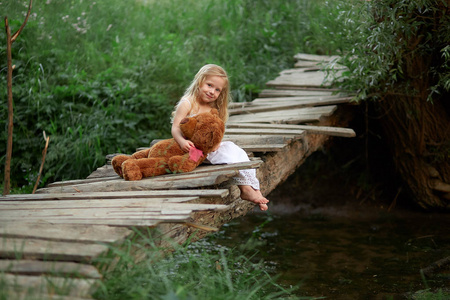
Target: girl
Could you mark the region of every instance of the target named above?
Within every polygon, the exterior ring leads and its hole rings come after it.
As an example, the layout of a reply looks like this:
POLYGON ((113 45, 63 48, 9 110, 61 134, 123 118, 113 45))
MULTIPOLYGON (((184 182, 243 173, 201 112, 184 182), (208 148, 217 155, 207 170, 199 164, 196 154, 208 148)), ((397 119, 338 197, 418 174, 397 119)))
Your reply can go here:
MULTIPOLYGON (((218 110, 220 118, 225 122, 228 120, 228 104, 231 100, 230 90, 228 77, 226 71, 219 66, 213 64, 209 64, 202 67, 199 71, 181 99, 176 106, 172 116, 172 133, 173 137, 184 151, 189 152, 190 148, 195 146, 192 142, 184 138, 181 132, 180 125, 181 120, 186 117, 209 111, 214 107, 218 110)), ((270 202, 261 194, 255 169, 240 170, 238 176, 233 178, 241 191, 240 198, 249 201, 259 205, 260 209, 264 211, 268 209, 267 203, 270 202)), ((232 142, 226 141, 220 144, 214 152, 208 154, 207 159, 213 164, 234 163, 250 161, 245 151, 232 142)))

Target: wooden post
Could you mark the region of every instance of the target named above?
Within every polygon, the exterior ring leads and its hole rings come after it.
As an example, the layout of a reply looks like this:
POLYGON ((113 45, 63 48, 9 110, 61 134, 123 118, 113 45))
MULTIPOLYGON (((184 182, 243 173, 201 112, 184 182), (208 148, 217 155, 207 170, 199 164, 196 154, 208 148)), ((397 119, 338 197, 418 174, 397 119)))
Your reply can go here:
POLYGON ((16 39, 25 26, 29 17, 31 11, 32 5, 32 0, 30 1, 27 14, 25 19, 22 25, 18 31, 11 36, 11 31, 9 25, 8 19, 9 18, 5 17, 5 26, 7 38, 7 86, 8 108, 8 131, 7 146, 5 163, 4 182, 4 186, 3 195, 9 194, 10 188, 10 170, 12 153, 13 131, 13 106, 12 83, 12 74, 13 70, 12 61, 12 51, 11 53, 12 44, 16 39))

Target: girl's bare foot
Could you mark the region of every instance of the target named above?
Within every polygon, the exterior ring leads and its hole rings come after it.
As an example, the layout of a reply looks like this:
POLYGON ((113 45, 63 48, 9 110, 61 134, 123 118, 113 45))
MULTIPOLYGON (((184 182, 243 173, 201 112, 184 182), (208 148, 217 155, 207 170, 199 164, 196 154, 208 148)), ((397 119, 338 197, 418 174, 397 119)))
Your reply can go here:
POLYGON ((260 209, 263 211, 269 210, 268 209, 267 203, 270 201, 264 197, 260 191, 261 190, 256 190, 251 187, 252 186, 244 185, 240 185, 237 187, 239 187, 241 191, 241 196, 240 194, 241 199, 249 201, 259 205, 260 209))

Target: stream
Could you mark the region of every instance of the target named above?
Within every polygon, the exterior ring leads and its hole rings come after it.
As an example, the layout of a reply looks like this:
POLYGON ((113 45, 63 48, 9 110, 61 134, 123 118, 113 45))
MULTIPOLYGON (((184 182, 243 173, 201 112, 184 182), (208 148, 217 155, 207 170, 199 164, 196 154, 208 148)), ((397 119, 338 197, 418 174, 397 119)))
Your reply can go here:
POLYGON ((264 260, 267 270, 273 275, 279 275, 278 283, 285 287, 299 286, 295 293, 299 296, 322 297, 330 299, 404 299, 416 291, 428 289, 433 291, 441 289, 447 292, 450 285, 450 266, 429 277, 422 276, 420 270, 441 259, 450 256, 450 219, 448 214, 424 212, 392 201, 392 199, 378 199, 375 193, 371 197, 355 196, 355 192, 347 188, 341 176, 323 176, 323 170, 308 171, 308 177, 302 174, 301 168, 267 197, 270 201, 268 213, 255 210, 247 215, 223 226, 220 232, 213 236, 212 241, 217 245, 238 249, 251 241, 251 247, 257 251, 255 260, 264 260))

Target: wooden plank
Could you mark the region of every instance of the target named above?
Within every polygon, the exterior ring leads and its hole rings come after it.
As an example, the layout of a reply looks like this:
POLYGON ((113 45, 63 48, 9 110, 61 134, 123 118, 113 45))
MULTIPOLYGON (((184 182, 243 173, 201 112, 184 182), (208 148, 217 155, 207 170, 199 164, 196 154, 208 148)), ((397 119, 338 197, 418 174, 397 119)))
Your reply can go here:
POLYGON ((320 62, 310 61, 297 61, 294 65, 294 67, 299 68, 305 68, 318 67, 322 64, 320 62))
MULTIPOLYGON (((287 136, 300 137, 304 135, 306 131, 302 130, 290 129, 267 128, 261 128, 263 127, 259 128, 258 127, 257 133, 263 135, 280 135, 287 136)), ((231 135, 235 134, 240 135, 255 135, 255 130, 253 129, 241 128, 227 128, 226 132, 224 133, 227 135, 231 135)))
POLYGON ((270 152, 277 152, 282 150, 288 145, 286 144, 265 144, 261 145, 255 144, 253 145, 240 145, 241 148, 248 152, 259 152, 263 153, 270 152))
POLYGON ((109 249, 106 245, 102 245, 95 243, 90 244, 84 243, 78 243, 55 241, 48 241, 35 239, 4 238, 0 244, 0 258, 7 258, 33 259, 46 260, 70 261, 81 262, 90 262, 109 249))
POLYGON ((94 298, 80 297, 53 294, 49 295, 47 292, 43 293, 38 293, 33 290, 34 291, 32 291, 28 293, 25 291, 5 291, 5 295, 10 298, 6 299, 23 300, 33 300, 37 299, 40 300, 91 300, 94 298))
POLYGON ((170 198, 179 197, 183 198, 188 197, 211 198, 221 198, 226 197, 229 193, 229 189, 194 189, 192 190, 161 190, 120 192, 122 191, 112 192, 72 193, 38 194, 19 194, 0 197, 0 201, 13 201, 20 200, 35 201, 58 200, 68 201, 69 200, 79 200, 102 199, 118 199, 125 198, 129 199, 136 198, 156 198, 165 197, 170 198))
POLYGON ((230 123, 230 121, 227 125, 228 128, 253 128, 257 129, 261 128, 294 129, 299 129, 304 130, 311 133, 322 134, 326 134, 331 136, 348 137, 354 137, 357 135, 353 129, 347 128, 336 127, 324 126, 302 125, 280 124, 263 124, 241 123, 230 123))
POLYGON ((130 191, 141 191, 150 190, 173 189, 179 189, 196 188, 217 185, 226 181, 238 174, 238 169, 226 169, 203 173, 195 173, 173 174, 147 178, 137 181, 126 181, 122 179, 118 180, 106 180, 101 182, 85 183, 82 180, 79 184, 58 186, 46 188, 38 190, 39 193, 61 193, 77 191, 81 193, 88 192, 95 192, 130 191))
POLYGON ((258 94, 258 98, 262 98, 285 97, 317 97, 332 96, 334 92, 327 90, 290 90, 270 89, 264 89, 258 94))
MULTIPOLYGON (((85 225, 87 226, 98 225, 133 228, 134 227, 154 227, 161 223, 184 223, 192 217, 190 213, 180 212, 179 214, 173 215, 167 215, 169 214, 162 215, 161 213, 149 215, 148 213, 143 219, 142 215, 119 218, 115 216, 108 218, 60 218, 50 218, 46 219, 38 218, 32 218, 27 222, 39 224, 50 224, 59 226, 64 225, 85 225)), ((8 220, 12 224, 18 224, 13 220, 8 220)))
POLYGON ((27 238, 31 238, 47 240, 72 242, 89 243, 97 242, 104 243, 111 243, 120 242, 132 233, 132 231, 126 228, 122 228, 106 226, 64 225, 54 226, 53 224, 43 223, 31 223, 27 220, 18 220, 15 222, 8 222, 4 221, 0 222, 0 235, 3 239, 4 237, 27 238))
POLYGON ((260 135, 254 134, 256 135, 225 135, 223 139, 225 141, 232 141, 239 146, 243 148, 244 145, 273 144, 284 144, 288 143, 293 140, 295 140, 293 136, 266 135, 260 135))
MULTIPOLYGON (((165 189, 165 187, 158 186, 157 183, 161 181, 166 181, 168 180, 173 181, 175 188, 184 188, 201 187, 195 182, 189 181, 189 179, 198 178, 198 174, 205 174, 206 177, 218 174, 218 176, 222 176, 221 172, 223 171, 240 169, 255 168, 259 166, 262 162, 260 159, 252 159, 251 161, 242 163, 225 165, 219 165, 203 164, 191 172, 174 174, 169 174, 153 177, 145 178, 139 181, 132 181, 136 183, 145 180, 155 182, 155 188, 151 189, 143 188, 136 190, 148 190, 165 189), (184 181, 185 185, 182 185, 184 181)), ((47 193, 49 188, 58 188, 58 189, 50 192, 58 194, 59 187, 73 185, 74 186, 82 184, 88 184, 103 183, 107 181, 112 185, 116 183, 120 185, 128 185, 123 183, 123 179, 118 176, 114 179, 106 178, 98 178, 94 181, 85 179, 56 182, 48 185, 48 188, 40 189, 35 193, 47 193)), ((78 190, 72 188, 71 190, 63 189, 67 192, 73 192, 78 190)), ((214 177, 209 177, 210 181, 214 181, 214 177)), ((109 191, 121 191, 116 189, 115 189, 109 191)), ((209 182, 205 181, 205 186, 209 182)), ((214 186, 215 183, 209 184, 214 186)), ((141 184, 135 184, 139 186, 141 184)), ((170 190, 170 187, 166 188, 170 190)), ((127 189, 122 191, 128 191, 127 189)))
MULTIPOLYGON (((61 215, 80 215, 85 213, 87 217, 91 213, 100 217, 102 213, 108 214, 117 211, 128 211, 135 210, 143 212, 150 211, 159 211, 162 209, 169 209, 173 210, 188 209, 193 211, 204 210, 213 210, 226 208, 226 205, 214 204, 191 203, 177 202, 169 202, 164 199, 117 199, 113 200, 97 200, 49 201, 14 201, 0 202, 0 207, 1 211, 0 220, 6 220, 11 218, 12 216, 26 214, 47 216, 54 215, 58 216, 61 215)), ((191 197, 184 201, 195 200, 199 198, 191 197)))
POLYGON ((323 71, 315 71, 311 72, 293 72, 289 74, 284 74, 277 77, 273 80, 268 81, 265 85, 271 87, 276 86, 280 86, 287 87, 285 86, 304 87, 329 87, 332 85, 332 81, 339 76, 340 72, 337 74, 328 74, 323 71))
POLYGON ((349 103, 353 99, 351 96, 341 95, 333 95, 329 96, 316 96, 300 97, 296 96, 284 97, 275 97, 255 98, 250 104, 254 105, 258 104, 259 105, 268 105, 291 104, 294 102, 302 103, 306 105, 305 107, 318 106, 337 104, 345 103, 349 103), (331 102, 328 104, 326 103, 331 102))
MULTIPOLYGON (((49 183, 46 187, 50 188, 62 186, 68 186, 75 185, 81 183, 96 183, 106 181, 120 181, 123 179, 118 175, 111 169, 112 170, 111 174, 112 176, 103 177, 99 177, 86 179, 82 179, 68 180, 56 182, 49 183)), ((37 194, 41 191, 37 190, 36 192, 37 194)), ((74 191, 76 190, 71 190, 74 191)))
POLYGON ((102 178, 107 177, 114 177, 118 175, 113 171, 110 161, 113 158, 108 158, 108 155, 107 157, 108 163, 98 168, 89 175, 86 179, 102 178))
POLYGON ((28 299, 59 299, 63 300, 74 299, 91 299, 90 295, 93 293, 100 283, 95 279, 87 279, 69 278, 46 276, 31 276, 19 275, 3 274, 2 278, 5 282, 5 291, 1 292, 7 293, 13 300, 28 299))
POLYGON ((325 116, 329 116, 333 114, 337 107, 338 106, 333 105, 331 106, 309 107, 305 108, 301 108, 286 110, 280 110, 275 114, 268 112, 260 112, 252 114, 236 115, 230 116, 229 121, 232 122, 250 123, 248 122, 257 123, 298 123, 310 121, 320 120, 320 118, 325 116))
POLYGON ((333 56, 323 55, 307 54, 303 53, 299 53, 295 55, 294 54, 294 58, 298 60, 308 61, 319 62, 330 62, 339 58, 339 56, 335 55, 333 56))
POLYGON ((77 277, 97 279, 101 279, 102 276, 95 267, 91 265, 72 262, 38 261, 40 260, 0 260, 0 272, 12 274, 25 275, 49 275, 58 276, 77 277))
POLYGON ((278 98, 280 99, 272 98, 268 98, 262 99, 258 102, 259 98, 254 100, 254 105, 248 105, 242 108, 229 109, 230 115, 243 114, 250 113, 267 112, 276 113, 281 110, 301 108, 307 107, 318 106, 323 106, 327 105, 336 104, 347 103, 351 101, 352 97, 346 97, 340 98, 338 97, 322 98, 311 100, 304 100, 297 97, 289 98, 278 98), (276 101, 274 103, 270 103, 271 99, 276 101), (280 102, 284 100, 287 102, 280 102), (257 105, 259 104, 265 104, 263 105, 257 105))
POLYGON ((289 116, 287 117, 273 116, 269 118, 262 116, 258 116, 252 115, 254 116, 249 117, 249 115, 236 115, 230 117, 229 121, 233 122, 250 123, 259 123, 282 124, 296 124, 312 122, 319 122, 323 116, 320 112, 315 114, 310 114, 289 116))
MULTIPOLYGON (((245 115, 245 117, 260 117, 260 116, 269 118, 272 117, 279 119, 281 119, 286 116, 286 118, 291 116, 302 115, 317 114, 317 113, 329 115, 335 111, 337 107, 336 105, 327 105, 329 106, 308 107, 289 109, 280 110, 275 113, 268 111, 264 112, 250 113, 245 115)), ((236 116, 230 116, 230 119, 234 117, 236 116)))

